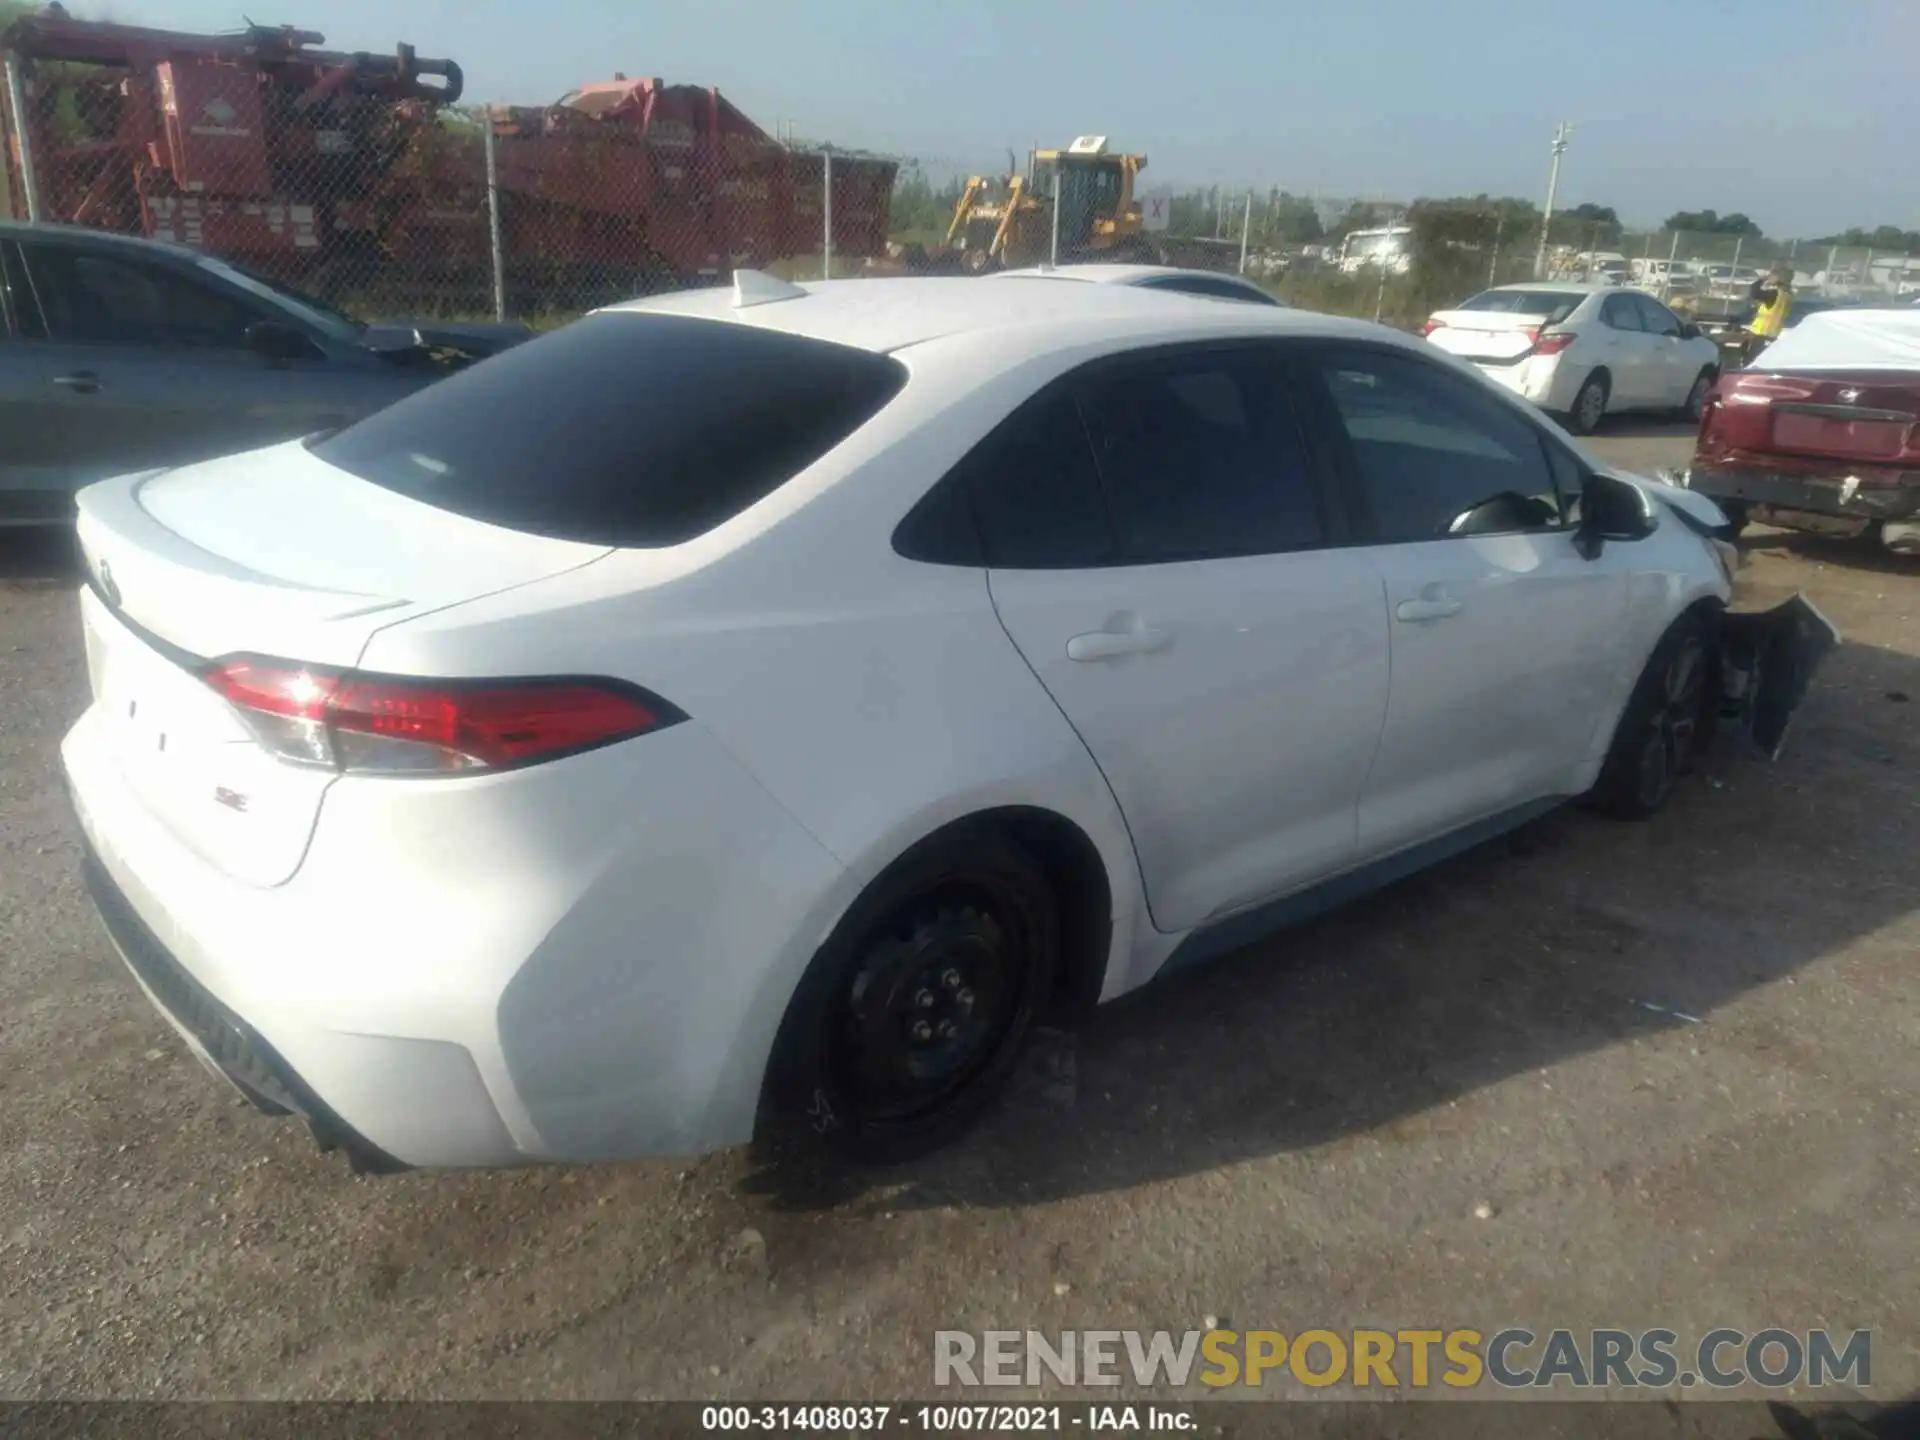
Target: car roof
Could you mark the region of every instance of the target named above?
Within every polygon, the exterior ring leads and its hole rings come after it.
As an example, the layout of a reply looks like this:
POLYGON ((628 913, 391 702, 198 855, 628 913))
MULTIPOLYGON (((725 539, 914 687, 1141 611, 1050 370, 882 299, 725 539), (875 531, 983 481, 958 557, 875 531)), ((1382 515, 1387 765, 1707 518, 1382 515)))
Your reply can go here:
POLYGON ((203 252, 181 244, 81 226, 54 222, 32 222, 0 219, 0 239, 19 241, 49 241, 64 244, 86 244, 104 247, 121 247, 165 254, 177 259, 197 260, 203 258, 203 252))
POLYGON ((800 284, 793 297, 737 307, 734 289, 717 287, 621 303, 601 313, 660 313, 753 325, 888 354, 934 340, 986 331, 1020 331, 1023 346, 1042 349, 1094 339, 1110 339, 1118 343, 1245 334, 1393 339, 1412 343, 1407 336, 1370 323, 1281 307, 1196 303, 1193 297, 1120 284, 986 284, 972 277, 877 277, 800 284))
POLYGON ((1243 276, 1199 269, 1142 264, 1077 263, 1052 267, 1034 267, 998 272, 991 279, 1059 279, 1111 284, 1134 285, 1152 279, 1179 278, 1221 280, 1252 285, 1243 276))

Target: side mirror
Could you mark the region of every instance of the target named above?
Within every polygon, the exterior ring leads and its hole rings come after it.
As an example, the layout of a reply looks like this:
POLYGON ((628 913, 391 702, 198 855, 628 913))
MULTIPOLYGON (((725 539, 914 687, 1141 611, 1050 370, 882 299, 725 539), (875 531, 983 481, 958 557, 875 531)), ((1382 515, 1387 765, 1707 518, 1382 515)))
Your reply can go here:
POLYGON ((1573 536, 1576 552, 1589 561, 1598 558, 1607 541, 1634 542, 1650 536, 1658 525, 1653 503, 1638 487, 1606 475, 1595 474, 1587 476, 1582 487, 1580 522, 1573 536))
POLYGON ((271 364, 282 364, 297 360, 323 358, 323 353, 309 337, 292 325, 274 321, 259 321, 248 326, 244 334, 248 347, 271 364))
POLYGON ((1702 338, 1703 333, 1698 325, 1691 323, 1683 323, 1680 331, 1681 339, 1690 340, 1702 338))

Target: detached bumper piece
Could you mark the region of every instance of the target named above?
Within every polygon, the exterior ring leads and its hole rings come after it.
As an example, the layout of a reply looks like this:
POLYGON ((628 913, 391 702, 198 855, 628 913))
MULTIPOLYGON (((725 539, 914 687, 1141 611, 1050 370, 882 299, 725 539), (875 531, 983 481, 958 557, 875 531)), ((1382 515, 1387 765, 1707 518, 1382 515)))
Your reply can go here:
POLYGON ((322 1153, 342 1149, 356 1174, 394 1174, 411 1168, 360 1136, 317 1097, 268 1042, 200 985, 166 948, 135 911, 97 856, 87 849, 82 858, 83 879, 105 927, 131 969, 175 1024, 192 1035, 231 1083, 263 1114, 302 1116, 322 1153))
POLYGON ((1847 539, 1863 536, 1879 525, 1890 546, 1899 549, 1910 532, 1920 528, 1920 471, 1883 471, 1816 473, 1724 466, 1696 467, 1686 476, 1686 485, 1726 506, 1740 506, 1754 522, 1847 539))
POLYGON ((1725 614, 1721 621, 1720 664, 1722 687, 1721 719, 1743 728, 1766 758, 1776 759, 1781 752, 1794 715, 1823 659, 1842 642, 1840 633, 1803 594, 1767 611, 1725 614))

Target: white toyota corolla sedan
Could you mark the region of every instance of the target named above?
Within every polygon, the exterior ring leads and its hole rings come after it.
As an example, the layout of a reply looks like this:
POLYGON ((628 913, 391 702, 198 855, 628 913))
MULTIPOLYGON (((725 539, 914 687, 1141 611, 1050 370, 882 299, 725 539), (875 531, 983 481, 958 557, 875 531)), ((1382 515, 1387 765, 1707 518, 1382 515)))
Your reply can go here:
POLYGON ((1665 411, 1698 423, 1720 370, 1720 346, 1652 296, 1613 285, 1530 283, 1491 288, 1431 317, 1421 332, 1437 347, 1471 362, 1493 381, 1565 419, 1576 433, 1589 434, 1606 415, 1628 411, 1665 411))
POLYGON ((129 969, 207 1067, 266 1111, 296 1113, 360 1167, 470 1166, 686 1153, 789 1132, 862 1156, 900 1155, 950 1137, 992 1099, 1040 1018, 1072 1015, 1268 927, 1350 897, 1578 795, 1626 817, 1657 810, 1708 722, 1736 715, 1774 750, 1815 660, 1837 637, 1803 601, 1740 620, 1724 614, 1734 562, 1710 500, 1611 474, 1523 403, 1414 339, 1354 321, 1100 285, 907 278, 795 286, 748 272, 733 287, 614 307, 488 361, 335 434, 84 489, 77 522, 89 580, 80 597, 93 699, 62 748, 95 901, 129 969))

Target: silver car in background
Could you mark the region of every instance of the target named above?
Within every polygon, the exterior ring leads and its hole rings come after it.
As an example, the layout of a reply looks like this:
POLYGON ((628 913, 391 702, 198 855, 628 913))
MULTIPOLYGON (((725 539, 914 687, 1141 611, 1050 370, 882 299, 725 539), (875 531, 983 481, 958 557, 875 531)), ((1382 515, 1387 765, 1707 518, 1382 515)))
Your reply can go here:
POLYGON ((78 487, 115 474, 188 463, 345 425, 480 357, 531 337, 522 325, 367 325, 295 290, 185 247, 73 227, 0 222, 0 526, 67 523, 78 487))

